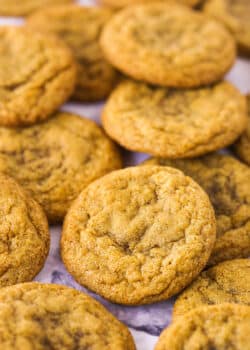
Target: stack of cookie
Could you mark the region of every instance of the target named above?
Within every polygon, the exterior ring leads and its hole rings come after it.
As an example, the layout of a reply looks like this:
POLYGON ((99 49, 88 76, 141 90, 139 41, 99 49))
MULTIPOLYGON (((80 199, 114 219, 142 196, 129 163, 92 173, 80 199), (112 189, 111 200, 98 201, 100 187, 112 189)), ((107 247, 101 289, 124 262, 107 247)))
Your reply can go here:
MULTIPOLYGON (((93 19, 92 28, 86 37, 77 42, 78 29, 76 23, 76 35, 72 40, 72 46, 76 45, 79 56, 76 61, 75 53, 65 39, 66 44, 57 37, 44 31, 34 30, 30 27, 1 27, 0 32, 0 75, 1 79, 0 98, 0 214, 1 221, 0 254, 0 284, 2 288, 0 294, 0 348, 8 350, 45 349, 85 349, 93 346, 97 349, 108 349, 135 350, 134 342, 127 328, 123 325, 98 303, 91 298, 70 288, 36 283, 22 283, 32 280, 42 268, 49 252, 50 240, 48 223, 61 223, 71 203, 89 183, 105 174, 122 166, 121 158, 118 148, 96 124, 88 119, 58 110, 60 106, 70 98, 89 101, 103 98, 110 92, 117 75, 116 71, 102 59, 98 43, 98 33, 111 14, 109 10, 81 8, 80 15, 91 23, 93 19), (98 83, 99 74, 103 74, 104 80, 103 86, 98 83), (92 50, 88 61, 89 49, 92 50), (79 48, 84 52, 82 56, 79 48)), ((42 5, 40 0, 26 1, 22 7, 15 1, 0 3, 1 14, 27 14, 42 5)), ((80 8, 72 6, 69 15, 73 18, 80 8)), ((52 2, 45 0, 43 6, 52 2)), ((61 0, 58 3, 70 2, 61 0)))
POLYGON ((238 45, 240 53, 250 53, 249 26, 245 13, 250 5, 242 0, 238 5, 226 0, 207 0, 202 12, 190 8, 201 2, 196 0, 164 1, 124 1, 104 0, 104 4, 120 10, 114 11, 105 7, 81 7, 64 0, 53 1, 55 6, 47 7, 52 1, 25 0, 22 6, 17 0, 0 1, 0 14, 29 15, 24 27, 1 27, 0 32, 0 173, 0 215, 1 219, 0 260, 0 293, 0 347, 9 350, 72 349, 134 350, 135 346, 128 329, 90 297, 66 287, 27 282, 33 279, 43 266, 49 251, 50 238, 48 225, 64 221, 60 247, 62 260, 70 274, 82 285, 116 304, 141 305, 165 300, 181 292, 175 303, 173 323, 160 337, 156 350, 236 349, 249 350, 250 336, 250 232, 250 185, 249 124, 247 99, 231 83, 222 80, 235 61, 238 45), (94 102, 108 98, 102 114, 102 122, 105 132, 91 120, 58 110, 65 101, 94 102), (151 157, 139 166, 122 169, 122 159, 116 143, 127 150, 148 153, 151 157), (232 150, 242 161, 217 151, 232 145, 232 150))

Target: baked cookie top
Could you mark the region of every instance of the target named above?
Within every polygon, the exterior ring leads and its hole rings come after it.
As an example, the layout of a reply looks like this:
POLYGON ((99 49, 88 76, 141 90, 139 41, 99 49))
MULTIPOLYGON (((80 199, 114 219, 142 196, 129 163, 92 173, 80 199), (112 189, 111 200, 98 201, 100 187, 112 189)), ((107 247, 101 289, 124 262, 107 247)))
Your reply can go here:
POLYGON ((55 38, 32 31, 22 27, 0 27, 0 49, 1 53, 0 60, 0 125, 11 126, 22 126, 36 123, 46 119, 62 104, 66 101, 73 91, 75 85, 76 69, 75 63, 69 50, 60 41, 55 38))
POLYGON ((180 295, 175 303, 173 313, 174 318, 181 316, 197 307, 205 305, 221 304, 226 302, 231 303, 237 303, 250 305, 250 259, 236 259, 223 262, 207 270, 202 272, 200 276, 185 290, 180 295))
POLYGON ((192 281, 204 267, 210 255, 215 240, 215 222, 213 210, 207 196, 203 191, 192 179, 175 169, 155 166, 149 167, 132 167, 113 172, 90 184, 79 196, 71 207, 65 218, 61 242, 61 256, 68 270, 76 279, 79 283, 87 287, 113 302, 124 304, 144 304, 166 299, 177 293, 192 281))
POLYGON ((121 167, 121 161, 119 153, 115 146, 97 125, 93 122, 87 119, 68 113, 59 112, 47 122, 27 128, 0 128, 0 171, 16 178, 20 184, 24 186, 43 207, 50 221, 55 222, 62 220, 73 199, 92 181, 108 172, 121 167))
POLYGON ((53 5, 62 4, 72 3, 74 0, 20 0, 0 0, 0 15, 7 16, 25 16, 41 8, 53 5))
POLYGON ((240 52, 244 54, 250 55, 250 18, 249 20, 250 12, 250 4, 249 0, 207 0, 204 5, 204 9, 206 13, 213 16, 217 19, 224 23, 227 27, 232 33, 236 39, 240 52))
POLYGON ((101 36, 101 45, 107 59, 116 67, 124 73, 135 79, 158 85, 176 87, 195 87, 220 80, 233 64, 235 59, 235 43, 233 38, 222 24, 200 13, 178 4, 161 2, 146 4, 140 4, 127 7, 115 14, 105 27, 101 36))
POLYGON ((100 304, 89 296, 73 289, 63 286, 50 284, 30 283, 26 283, 10 287, 7 287, 0 290, 0 345, 2 349, 9 350, 19 350, 30 349, 34 350, 49 349, 59 350, 64 349, 71 350, 80 349, 107 350, 135 350, 133 340, 126 326, 121 323, 100 304))
MULTIPOLYGON (((46 259, 49 250, 50 240, 47 221, 45 215, 39 205, 12 179, 0 173, 0 230, 1 234, 0 245, 0 287, 6 286, 32 280, 35 276, 42 268, 46 259)), ((6 318, 2 321, 6 322, 6 318)))
POLYGON ((181 158, 197 156, 223 147, 233 143, 246 127, 247 121, 247 110, 245 97, 232 85, 226 81, 206 88, 175 90, 177 89, 155 87, 129 80, 122 83, 114 90, 104 109, 102 117, 103 125, 107 133, 125 148, 167 158, 181 158))
MULTIPOLYGON (((128 5, 132 5, 136 3, 140 3, 149 2, 153 3, 155 1, 153 0, 100 0, 100 1, 102 4, 116 8, 120 8, 128 5)), ((190 6, 194 6, 201 2, 199 1, 201 0, 173 0, 171 1, 175 2, 190 6)), ((169 1, 171 0, 167 0, 165 1, 169 1)))
POLYGON ((200 349, 223 350, 227 349, 242 350, 248 350, 250 342, 250 306, 231 304, 220 304, 222 305, 210 306, 206 306, 201 308, 197 308, 185 315, 175 322, 161 334, 160 338, 154 350, 177 350, 182 349, 189 350, 200 349))
POLYGON ((250 95, 247 96, 248 106, 248 122, 246 131, 244 132, 236 143, 234 149, 235 152, 238 157, 244 162, 250 166, 250 95))
POLYGON ((117 74, 115 70, 104 58, 99 43, 99 39, 102 28, 111 17, 112 13, 110 10, 98 7, 88 7, 69 5, 67 6, 60 6, 48 8, 40 11, 36 13, 28 19, 28 23, 29 27, 45 32, 56 34, 71 48, 76 59, 78 66, 77 82, 73 98, 77 100, 88 101, 94 101, 104 99, 110 93, 116 82, 117 78, 117 74))
POLYGON ((196 159, 168 161, 163 159, 152 159, 144 163, 150 165, 160 165, 171 166, 180 169, 187 175, 192 177, 208 194, 215 211, 217 226, 217 236, 214 248, 208 263, 209 265, 213 265, 225 260, 248 257, 250 254, 250 189, 249 185, 250 181, 250 168, 230 156, 213 154, 196 159))

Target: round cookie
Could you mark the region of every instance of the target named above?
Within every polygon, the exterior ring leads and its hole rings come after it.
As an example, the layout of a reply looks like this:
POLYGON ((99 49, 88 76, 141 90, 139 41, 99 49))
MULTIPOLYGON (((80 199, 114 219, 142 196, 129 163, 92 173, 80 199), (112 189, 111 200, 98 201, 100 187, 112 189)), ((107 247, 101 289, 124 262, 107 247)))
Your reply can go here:
POLYGON ((29 349, 36 350, 47 349, 60 350, 64 349, 71 350, 82 349, 105 350, 135 350, 135 346, 131 335, 127 327, 120 322, 99 303, 87 295, 68 287, 50 284, 30 283, 26 283, 10 287, 7 287, 0 290, 0 348, 7 350, 20 350, 29 349))
POLYGON ((78 68, 76 87, 73 96, 74 99, 82 101, 96 101, 106 98, 113 88, 117 80, 118 76, 114 68, 104 59, 103 54, 99 45, 99 38, 101 30, 107 21, 111 18, 112 12, 107 9, 95 7, 88 7, 69 5, 67 6, 60 6, 48 8, 36 13, 28 19, 28 25, 32 28, 41 31, 56 34, 71 48, 77 62, 78 68))
POLYGON ((150 303, 166 299, 177 293, 190 283, 199 273, 206 264, 212 249, 215 237, 215 222, 213 210, 207 196, 199 186, 191 179, 178 170, 164 167, 133 167, 113 172, 90 184, 79 196, 70 208, 65 219, 61 241, 61 256, 68 270, 78 282, 111 301, 122 304, 135 305, 150 303))
POLYGON ((244 258, 250 256, 250 189, 249 185, 250 181, 250 168, 230 156, 213 154, 196 159, 168 161, 163 159, 152 159, 144 163, 150 165, 160 165, 171 166, 180 169, 187 175, 192 177, 208 194, 215 210, 215 214, 217 223, 217 238, 210 258, 208 264, 213 265, 225 260, 237 258, 244 258))
POLYGON ((176 318, 183 315, 197 307, 205 305, 209 305, 225 303, 236 303, 248 305, 250 306, 250 292, 249 288, 250 284, 250 259, 236 259, 223 262, 207 270, 202 272, 200 276, 185 290, 180 295, 174 305, 173 313, 173 317, 176 318))
POLYGON ((41 8, 53 5, 62 4, 72 3, 74 0, 20 0, 0 0, 0 15, 3 16, 25 16, 41 8))
POLYGON ((250 4, 249 0, 207 0, 205 3, 204 10, 206 13, 213 16, 224 24, 231 31, 235 38, 237 42, 239 49, 242 54, 250 55, 250 4))
POLYGON ((248 106, 248 122, 246 131, 244 132, 236 143, 234 147, 234 150, 237 156, 244 162, 250 166, 250 95, 247 96, 248 106))
POLYGON ((1 54, 0 59, 0 125, 9 126, 21 126, 33 124, 47 119, 59 106, 65 102, 72 93, 75 85, 76 69, 75 63, 70 51, 56 38, 45 35, 20 27, 0 27, 0 50, 1 54))
POLYGON ((246 100, 234 86, 227 82, 222 82, 206 88, 178 90, 174 89, 155 87, 132 81, 125 81, 116 88, 104 108, 102 117, 103 125, 107 133, 121 145, 130 150, 148 153, 152 155, 169 158, 183 158, 201 155, 233 143, 246 127, 247 119, 246 100))
POLYGON ((210 350, 223 350, 227 349, 240 350, 248 350, 250 342, 250 306, 231 304, 220 304, 222 305, 210 306, 206 306, 201 308, 197 308, 185 315, 175 322, 169 327, 163 331, 155 348, 155 350, 178 350, 182 349, 189 350, 203 349, 210 350))
POLYGON ((121 161, 119 153, 115 146, 97 125, 93 122, 87 119, 68 113, 58 112, 54 117, 44 123, 27 128, 0 128, 0 171, 16 178, 20 184, 22 184, 43 207, 48 217, 50 222, 57 222, 62 220, 68 208, 77 195, 91 182, 97 178, 113 170, 121 167, 121 161))
POLYGON ((178 4, 159 2, 148 4, 140 4, 127 7, 115 14, 105 27, 102 33, 100 42, 106 58, 117 68, 132 78, 161 86, 182 87, 196 87, 212 83, 221 79, 234 63, 236 52, 234 39, 220 23, 200 13, 178 4))
POLYGON ((50 239, 47 221, 45 215, 39 205, 12 179, 0 173, 0 230, 1 234, 0 245, 0 287, 6 286, 32 280, 36 276, 43 266, 49 251, 50 239))
MULTIPOLYGON (((114 0, 100 0, 101 3, 107 6, 110 6, 114 8, 120 8, 125 6, 132 5, 136 3, 151 2, 153 3, 154 0, 114 0)), ((200 3, 200 0, 172 0, 172 1, 184 4, 184 5, 193 6, 198 5, 196 4, 200 3)), ((169 1, 171 0, 166 0, 169 1)))

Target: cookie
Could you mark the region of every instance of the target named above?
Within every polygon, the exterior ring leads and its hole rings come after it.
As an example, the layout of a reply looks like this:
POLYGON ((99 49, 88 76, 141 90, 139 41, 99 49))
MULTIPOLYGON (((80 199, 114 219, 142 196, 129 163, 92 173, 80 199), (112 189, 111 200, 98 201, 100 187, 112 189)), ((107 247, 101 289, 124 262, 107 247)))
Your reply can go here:
POLYGON ((17 0, 0 0, 0 15, 3 16, 25 16, 41 8, 53 5, 60 4, 65 4, 73 2, 73 0, 21 0, 23 1, 17 0))
POLYGON ((227 82, 222 82, 207 88, 178 90, 169 88, 155 87, 132 81, 127 81, 120 84, 111 95, 104 109, 102 117, 103 125, 107 133, 120 144, 130 150, 148 153, 152 155, 169 158, 183 158, 197 156, 223 147, 233 143, 246 127, 247 121, 247 110, 245 97, 233 86, 227 82))
POLYGON ((72 99, 83 101, 95 101, 103 99, 107 97, 113 88, 118 77, 114 68, 104 59, 103 54, 99 45, 99 37, 102 29, 106 22, 111 18, 112 12, 107 9, 94 7, 86 7, 70 5, 66 6, 60 6, 48 8, 36 13, 28 19, 28 23, 29 27, 41 31, 55 34, 59 36, 72 50, 78 65, 78 70, 76 86, 72 99))
POLYGON ((250 338, 250 306, 231 304, 220 304, 222 305, 210 306, 206 306, 201 308, 197 308, 182 317, 178 321, 173 323, 170 327, 163 331, 155 348, 155 350, 178 350, 182 349, 189 350, 203 349, 206 350, 223 350, 227 349, 240 350, 249 350, 250 338))
POLYGON ((76 66, 70 51, 60 41, 53 37, 46 35, 40 34, 22 27, 0 27, 0 79, 1 83, 0 90, 0 125, 9 126, 19 126, 30 125, 47 119, 59 106, 65 102, 72 93, 75 85, 76 70, 76 66))
POLYGON ((196 87, 212 83, 221 79, 234 63, 236 52, 234 39, 222 24, 198 12, 192 10, 185 6, 171 3, 157 2, 148 4, 140 4, 127 7, 115 14, 105 27, 101 36, 101 45, 107 59, 117 68, 132 78, 161 86, 182 87, 196 87))
POLYGON ((163 167, 153 166, 151 167, 133 167, 113 172, 90 184, 79 196, 71 207, 65 219, 61 241, 61 255, 66 267, 79 283, 108 299, 116 303, 133 305, 150 303, 166 299, 177 293, 191 282, 199 273, 207 262, 213 246, 215 237, 215 222, 213 210, 208 198, 201 188, 191 179, 178 170, 163 167))
MULTIPOLYGON (((149 2, 153 2, 153 0, 113 0, 100 0, 100 1, 103 5, 110 6, 114 8, 119 8, 137 3, 149 2)), ((194 6, 201 2, 199 1, 201 0, 172 0, 175 2, 181 3, 185 5, 192 6, 194 6)))
POLYGON ((71 350, 81 349, 110 350, 135 350, 135 346, 131 335, 127 327, 120 322, 99 303, 87 295, 68 287, 50 284, 30 283, 26 283, 0 289, 0 348, 7 350, 20 350, 29 349, 36 350, 47 349, 60 350, 64 349, 71 350))
POLYGON ((232 33, 235 38, 238 45, 239 49, 242 54, 250 55, 250 22, 249 18, 250 14, 250 4, 249 0, 206 0, 204 7, 204 11, 209 15, 214 16, 218 20, 222 22, 232 33))
POLYGON ((248 106, 248 123, 246 131, 244 132, 236 143, 234 147, 234 150, 237 156, 244 162, 250 166, 250 95, 247 96, 248 106))
POLYGON ((0 230, 1 234, 0 245, 0 287, 6 286, 32 280, 36 276, 43 266, 49 251, 50 239, 47 221, 44 213, 39 205, 12 179, 0 173, 0 230))
POLYGON ((174 319, 200 306, 227 303, 236 303, 248 305, 250 306, 250 292, 249 288, 250 284, 250 259, 236 259, 223 262, 203 272, 177 299, 174 306, 173 313, 174 319))
POLYGON ((0 171, 16 178, 20 184, 22 184, 43 207, 48 217, 50 222, 57 222, 62 220, 68 208, 77 195, 91 182, 97 178, 113 170, 121 167, 121 161, 119 153, 115 146, 95 123, 87 119, 68 113, 59 112, 47 122, 27 128, 0 128, 0 171))
POLYGON ((249 185, 250 181, 250 168, 230 156, 213 154, 196 159, 170 161, 162 159, 152 159, 143 164, 172 166, 181 170, 187 175, 192 177, 208 194, 215 210, 217 225, 217 237, 215 245, 208 264, 213 265, 225 260, 248 257, 250 254, 250 189, 249 185))

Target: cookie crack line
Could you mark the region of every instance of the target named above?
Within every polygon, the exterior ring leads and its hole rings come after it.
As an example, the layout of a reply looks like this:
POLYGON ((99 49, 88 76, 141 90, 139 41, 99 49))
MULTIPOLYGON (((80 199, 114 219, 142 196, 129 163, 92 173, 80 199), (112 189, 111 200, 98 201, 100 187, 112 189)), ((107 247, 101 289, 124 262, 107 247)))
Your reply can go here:
POLYGON ((39 100, 41 100, 46 92, 47 86, 50 84, 61 75, 62 75, 70 69, 70 65, 69 65, 64 68, 60 69, 59 71, 55 72, 55 74, 43 82, 43 86, 42 84, 39 88, 40 92, 39 98, 38 96, 37 99, 31 107, 31 111, 35 106, 36 108, 38 103, 39 105, 39 100))

